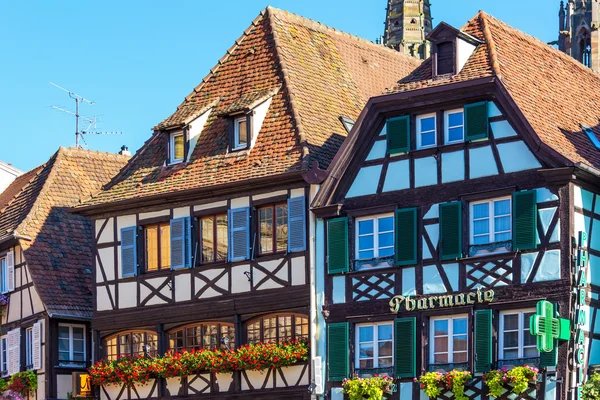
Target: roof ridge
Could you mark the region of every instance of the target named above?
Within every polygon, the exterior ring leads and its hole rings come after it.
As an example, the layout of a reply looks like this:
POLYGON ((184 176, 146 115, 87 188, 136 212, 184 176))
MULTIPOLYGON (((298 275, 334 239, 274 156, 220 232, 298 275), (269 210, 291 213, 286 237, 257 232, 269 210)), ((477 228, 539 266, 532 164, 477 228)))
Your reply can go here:
POLYGON ((291 17, 304 22, 304 25, 310 28, 314 28, 320 30, 325 30, 333 32, 374 47, 396 55, 400 58, 403 58, 418 61, 418 60, 411 56, 409 56, 394 49, 386 46, 375 43, 359 36, 342 31, 314 20, 289 11, 280 9, 269 5, 266 9, 272 11, 276 15, 282 15, 291 17))
POLYGON ((487 19, 487 14, 480 10, 477 16, 483 28, 483 32, 484 38, 488 48, 488 54, 490 61, 493 73, 501 79, 501 74, 500 67, 497 56, 496 45, 490 30, 487 19))
MULTIPOLYGON (((273 37, 275 54, 279 62, 280 69, 283 77, 283 85, 288 95, 288 100, 290 104, 290 110, 295 122, 295 127, 299 137, 299 141, 302 148, 302 161, 306 161, 310 154, 308 147, 308 143, 301 121, 302 120, 297 110, 296 100, 293 92, 290 78, 286 63, 279 50, 280 42, 279 34, 276 30, 272 18, 267 18, 271 30, 271 34, 273 37)), ((275 8, 268 6, 266 10, 268 16, 277 12, 275 8)))
POLYGON ((25 177, 31 172, 35 171, 35 172, 20 189, 6 204, 3 208, 0 209, 0 216, 16 199, 32 182, 43 170, 47 163, 44 163, 26 172, 13 181, 14 182, 21 177, 25 177))

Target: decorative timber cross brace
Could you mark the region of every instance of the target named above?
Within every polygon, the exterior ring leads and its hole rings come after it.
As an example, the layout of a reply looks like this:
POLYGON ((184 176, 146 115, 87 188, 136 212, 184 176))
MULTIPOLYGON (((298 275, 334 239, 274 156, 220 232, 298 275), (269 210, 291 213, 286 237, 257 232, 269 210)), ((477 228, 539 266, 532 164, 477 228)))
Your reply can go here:
POLYGON ((543 300, 537 303, 537 313, 531 316, 530 321, 530 330, 532 335, 537 336, 537 347, 540 352, 552 352, 554 348, 554 342, 556 339, 561 340, 569 340, 570 336, 570 320, 556 317, 557 314, 553 303, 543 300))

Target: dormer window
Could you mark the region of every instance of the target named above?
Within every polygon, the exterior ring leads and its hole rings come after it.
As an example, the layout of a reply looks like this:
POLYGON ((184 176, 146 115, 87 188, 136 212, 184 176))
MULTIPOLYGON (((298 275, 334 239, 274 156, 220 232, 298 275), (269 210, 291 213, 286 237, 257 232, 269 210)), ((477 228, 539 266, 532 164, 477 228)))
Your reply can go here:
POLYGON ((233 143, 232 150, 240 150, 248 148, 248 120, 246 116, 242 117, 236 118, 234 120, 234 128, 233 143))
POLYGON ((432 44, 432 58, 433 74, 434 78, 442 76, 459 74, 477 47, 482 41, 447 24, 442 22, 426 37, 432 44))
POLYGON ((454 73, 455 56, 454 45, 454 41, 447 41, 449 42, 438 43, 436 55, 437 59, 437 75, 452 74, 454 73))
POLYGON ((185 140, 183 132, 176 132, 170 134, 170 140, 169 144, 170 152, 170 164, 180 163, 184 160, 185 156, 185 140))

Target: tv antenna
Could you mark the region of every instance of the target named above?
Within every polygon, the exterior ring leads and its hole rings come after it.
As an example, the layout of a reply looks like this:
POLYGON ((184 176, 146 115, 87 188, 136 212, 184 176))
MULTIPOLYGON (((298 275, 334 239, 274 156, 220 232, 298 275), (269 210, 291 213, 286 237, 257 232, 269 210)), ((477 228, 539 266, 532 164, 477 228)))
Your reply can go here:
POLYGON ((51 107, 64 113, 75 116, 75 124, 76 148, 81 148, 79 142, 80 138, 87 146, 83 135, 87 134, 95 134, 99 135, 106 134, 121 134, 121 132, 100 132, 96 131, 97 116, 90 118, 79 114, 80 103, 85 103, 89 105, 94 105, 94 102, 67 89, 64 88, 50 81, 49 84, 63 91, 68 93, 69 97, 75 101, 75 113, 64 108, 53 105, 51 107), (80 131, 79 126, 79 121, 80 119, 88 123, 88 125, 86 129, 80 131))

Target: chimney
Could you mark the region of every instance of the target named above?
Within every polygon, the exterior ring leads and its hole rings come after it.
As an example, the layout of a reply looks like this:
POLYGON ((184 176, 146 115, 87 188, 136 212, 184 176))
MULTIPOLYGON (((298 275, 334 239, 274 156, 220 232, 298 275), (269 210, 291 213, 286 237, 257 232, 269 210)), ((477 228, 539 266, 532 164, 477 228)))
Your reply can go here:
POLYGON ((131 153, 129 151, 127 146, 123 145, 121 148, 121 149, 118 154, 126 156, 131 156, 131 153))

